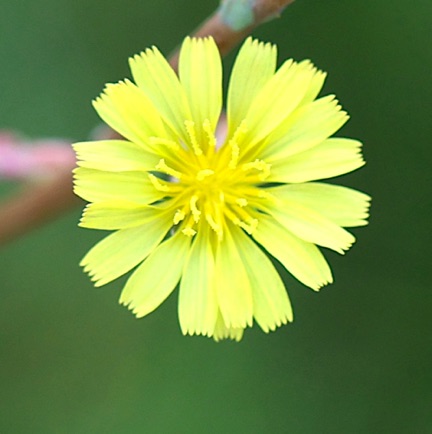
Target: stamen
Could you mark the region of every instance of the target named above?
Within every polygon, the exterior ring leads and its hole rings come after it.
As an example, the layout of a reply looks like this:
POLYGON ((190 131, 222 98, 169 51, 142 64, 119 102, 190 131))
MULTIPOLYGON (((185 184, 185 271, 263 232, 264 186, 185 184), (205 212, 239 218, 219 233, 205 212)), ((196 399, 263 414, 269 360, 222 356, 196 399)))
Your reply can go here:
POLYGON ((174 190, 171 188, 167 185, 161 182, 162 181, 152 174, 148 174, 149 179, 155 188, 160 191, 165 192, 171 192, 174 190))
POLYGON ((246 120, 242 120, 242 121, 237 128, 233 135, 232 140, 239 142, 248 130, 247 126, 246 125, 246 120))
POLYGON ((237 167, 239 156, 240 151, 239 142, 244 136, 247 131, 246 123, 244 119, 237 128, 232 137, 229 141, 228 145, 231 149, 231 159, 228 166, 230 169, 234 169, 237 167))
POLYGON ((214 203, 206 201, 204 205, 204 212, 206 220, 212 229, 217 235, 220 242, 223 238, 223 229, 222 224, 223 224, 221 212, 221 208, 214 203))
POLYGON ((168 166, 163 158, 162 158, 156 166, 156 169, 164 172, 167 174, 176 178, 179 179, 182 177, 182 174, 174 169, 168 166))
POLYGON ((182 230, 183 234, 185 234, 187 236, 191 237, 195 235, 196 233, 197 232, 193 229, 189 227, 187 227, 182 230))
POLYGON ((240 221, 241 221, 238 217, 232 210, 227 207, 224 210, 225 215, 231 220, 234 224, 239 225, 240 221))
POLYGON ((235 169, 237 166, 238 161, 239 157, 240 149, 237 143, 232 139, 231 138, 228 145, 230 146, 231 150, 231 159, 228 165, 229 168, 231 169, 235 169))
POLYGON ((259 198, 268 199, 275 199, 275 196, 269 192, 265 191, 264 191, 261 189, 259 189, 257 194, 255 195, 259 198))
POLYGON ((193 195, 190 200, 190 207, 195 223, 199 223, 198 222, 200 219, 201 212, 197 207, 197 203, 199 199, 200 198, 196 195, 193 195))
POLYGON ((223 231, 221 226, 215 222, 212 215, 210 214, 206 214, 206 219, 211 228, 215 231, 218 236, 219 241, 221 241, 223 237, 223 231))
POLYGON ((216 148, 216 139, 213 131, 212 130, 210 122, 208 119, 206 119, 203 124, 203 129, 206 134, 208 138, 208 140, 209 148, 214 149, 216 148))
POLYGON ((196 233, 196 230, 195 230, 191 227, 194 226, 195 222, 193 217, 191 216, 185 226, 182 230, 182 232, 187 236, 193 237, 196 233))
POLYGON ((264 190, 261 188, 256 188, 252 187, 246 188, 246 187, 242 189, 242 193, 253 198, 264 199, 274 199, 274 195, 272 194, 268 191, 264 190))
POLYGON ((205 169, 201 170, 197 173, 196 178, 198 181, 202 181, 207 177, 213 175, 214 175, 215 172, 213 170, 209 169, 205 169))
POLYGON ((195 124, 194 122, 189 120, 185 120, 184 123, 187 132, 189 136, 190 140, 194 153, 198 156, 203 154, 203 152, 199 145, 197 140, 195 128, 195 124))
POLYGON ((176 225, 184 219, 186 215, 185 215, 184 211, 180 210, 177 210, 174 216, 173 220, 173 224, 176 225))
POLYGON ((149 137, 149 141, 151 145, 163 145, 169 148, 170 149, 177 151, 180 149, 180 145, 174 141, 173 140, 157 137, 151 136, 153 137, 149 137))
POLYGON ((248 201, 244 198, 239 198, 235 201, 240 207, 244 207, 248 205, 248 201))
POLYGON ((249 224, 252 224, 252 221, 257 219, 252 218, 250 214, 245 209, 241 208, 236 208, 235 211, 237 215, 241 218, 241 220, 249 224))
POLYGON ((258 220, 253 218, 246 212, 242 209, 236 209, 234 213, 230 208, 226 207, 224 211, 226 215, 235 225, 239 226, 244 229, 247 233, 252 234, 256 228, 258 224, 258 220))
POLYGON ((257 159, 254 161, 249 163, 243 164, 242 169, 244 171, 246 171, 254 169, 259 171, 262 172, 259 176, 260 180, 265 180, 270 174, 271 164, 267 163, 266 162, 262 160, 257 159))
POLYGON ((240 221, 239 226, 243 228, 247 233, 251 235, 255 230, 258 224, 258 220, 256 219, 251 219, 249 223, 249 224, 244 223, 246 222, 240 221))

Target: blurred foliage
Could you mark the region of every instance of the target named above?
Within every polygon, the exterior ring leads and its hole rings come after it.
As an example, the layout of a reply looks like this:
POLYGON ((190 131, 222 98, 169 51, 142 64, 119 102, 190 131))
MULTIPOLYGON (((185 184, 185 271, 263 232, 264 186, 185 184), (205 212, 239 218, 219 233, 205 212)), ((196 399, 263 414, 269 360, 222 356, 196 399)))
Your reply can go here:
MULTIPOLYGON (((323 93, 335 93, 353 118, 340 134, 361 139, 365 144, 366 168, 344 177, 343 183, 369 193, 374 197, 370 227, 354 230, 359 240, 345 258, 329 253, 336 282, 315 295, 286 275, 286 280, 296 315, 295 323, 267 336, 254 327, 240 343, 215 343, 205 338, 182 338, 176 319, 177 293, 147 319, 137 320, 117 303, 122 280, 96 290, 78 267, 79 259, 102 234, 77 228, 78 210, 0 250, 2 302, 0 308, 0 432, 43 434, 192 433, 432 433, 431 399, 432 377, 430 235, 431 207, 431 86, 432 55, 430 33, 431 2, 427 0, 361 0, 298 0, 277 20, 258 29, 254 35, 278 44, 280 57, 309 58, 330 74, 323 93)), ((2 3, 0 18, 0 127, 22 130, 32 136, 58 136, 84 140, 98 120, 89 103, 105 84, 128 76, 127 57, 154 43, 168 54, 218 3, 196 0, 159 1, 107 0, 21 0, 2 3)), ((14 186, 2 185, 2 196, 14 186)))

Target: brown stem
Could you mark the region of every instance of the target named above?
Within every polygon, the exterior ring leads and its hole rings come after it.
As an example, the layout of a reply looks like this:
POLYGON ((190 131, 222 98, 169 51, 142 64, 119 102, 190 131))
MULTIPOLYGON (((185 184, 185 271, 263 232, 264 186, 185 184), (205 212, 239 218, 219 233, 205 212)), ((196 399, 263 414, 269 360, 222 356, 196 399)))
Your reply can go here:
POLYGON ((255 17, 256 21, 256 25, 260 24, 272 18, 279 16, 282 10, 287 6, 293 3, 296 0, 256 0, 254 7, 255 17))
MULTIPOLYGON (((224 24, 223 18, 218 10, 205 21, 191 35, 195 37, 213 36, 222 56, 227 54, 247 36, 252 32, 255 27, 271 19, 279 16, 283 8, 294 2, 294 0, 255 0, 253 8, 254 18, 253 23, 240 30, 235 30, 225 23, 224 24)), ((178 67, 179 49, 177 49, 170 58, 170 64, 176 71, 178 67)))
POLYGON ((29 231, 57 217, 74 206, 78 205, 82 201, 72 192, 72 173, 69 171, 64 173, 60 173, 51 179, 26 187, 17 195, 11 197, 2 203, 0 210, 0 245, 12 240, 29 231))

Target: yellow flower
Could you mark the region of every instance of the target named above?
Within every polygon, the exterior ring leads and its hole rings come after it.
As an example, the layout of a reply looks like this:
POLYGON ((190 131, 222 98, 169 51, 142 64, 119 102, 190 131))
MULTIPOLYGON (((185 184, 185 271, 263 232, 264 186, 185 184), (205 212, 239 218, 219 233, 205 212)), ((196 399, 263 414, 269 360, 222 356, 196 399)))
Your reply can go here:
POLYGON ((299 281, 315 290, 333 281, 330 269, 317 245, 342 253, 352 245, 354 237, 343 228, 367 224, 368 195, 343 187, 313 182, 347 173, 363 165, 359 141, 343 138, 329 138, 349 119, 332 95, 316 99, 326 76, 308 61, 297 63, 289 59, 276 72, 276 47, 249 38, 240 50, 230 79, 227 102, 227 132, 225 140, 218 142, 215 133, 222 106, 222 75, 220 55, 213 39, 185 39, 181 49, 178 78, 157 48, 151 48, 129 60, 135 84, 128 80, 107 86, 93 104, 101 118, 125 139, 74 144, 79 166, 75 171, 75 193, 91 203, 84 210, 80 225, 89 228, 116 231, 93 247, 81 262, 97 286, 101 286, 136 268, 124 287, 120 300, 138 317, 143 317, 157 308, 171 293, 179 282, 179 320, 183 333, 241 340, 244 329, 256 321, 265 333, 292 320, 292 309, 282 281, 267 254, 273 256, 299 281))

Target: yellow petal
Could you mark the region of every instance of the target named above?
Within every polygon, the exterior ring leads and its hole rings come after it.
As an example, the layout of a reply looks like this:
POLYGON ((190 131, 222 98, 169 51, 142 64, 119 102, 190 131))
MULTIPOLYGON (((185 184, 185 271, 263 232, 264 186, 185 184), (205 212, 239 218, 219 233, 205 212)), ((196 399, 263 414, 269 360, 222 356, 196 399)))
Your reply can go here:
POLYGON ((265 159, 270 163, 279 160, 288 158, 298 153, 303 152, 319 144, 329 137, 341 128, 348 118, 346 112, 342 111, 340 106, 333 96, 327 96, 297 109, 268 137, 267 144, 259 158, 265 159))
POLYGON ((276 128, 297 108, 304 98, 308 90, 316 70, 309 64, 298 64, 288 59, 276 73, 263 87, 251 103, 245 119, 248 130, 244 138, 245 146, 244 145, 245 152, 250 149, 258 142, 269 134, 276 128))
POLYGON ((161 214, 159 217, 142 226, 120 230, 106 237, 92 248, 83 259, 80 264, 84 269, 90 275, 96 286, 101 286, 123 275, 145 259, 162 240, 172 225, 172 216, 161 214))
POLYGON ((156 47, 152 47, 144 52, 129 59, 132 74, 135 81, 139 87, 152 102, 162 117, 164 121, 169 127, 172 133, 182 138, 183 142, 187 141, 187 135, 184 123, 185 119, 192 119, 185 92, 172 68, 156 47))
POLYGON ((265 332, 272 331, 289 321, 293 321, 293 315, 291 305, 284 285, 280 277, 275 268, 269 259, 253 241, 243 231, 232 231, 233 237, 236 244, 242 246, 242 255, 244 264, 250 279, 252 289, 254 318, 260 326, 265 332))
POLYGON ((298 183, 334 177, 350 172, 364 165, 365 163, 361 155, 361 143, 355 140, 340 138, 329 138, 319 145, 307 151, 295 155, 286 159, 273 162, 270 175, 267 180, 270 182, 277 182, 298 183))
POLYGON ((302 184, 293 184, 276 187, 271 190, 274 195, 279 199, 293 201, 311 209, 340 226, 345 227, 361 226, 367 224, 367 219, 369 215, 368 211, 370 203, 370 197, 364 193, 345 187, 320 183, 306 183, 302 184))
POLYGON ((330 269, 322 254, 315 245, 302 240, 295 236, 277 222, 271 217, 263 215, 260 219, 259 223, 252 236, 260 244, 274 257, 295 277, 304 284, 315 290, 333 281, 330 269))
POLYGON ((198 232, 186 260, 180 285, 179 300, 178 311, 179 309, 179 320, 183 334, 192 334, 212 336, 214 330, 218 312, 218 306, 215 287, 216 277, 214 274, 214 257, 208 227, 202 227, 198 232))
POLYGON ((154 207, 146 206, 138 206, 134 203, 123 201, 114 201, 112 202, 100 202, 87 205, 83 212, 79 226, 94 229, 110 230, 123 229, 146 224, 153 219, 158 218, 159 214, 154 207))
POLYGON ((277 51, 276 46, 269 43, 265 44, 249 37, 242 46, 235 61, 231 75, 228 92, 227 103, 228 133, 228 137, 232 136, 237 128, 246 116, 248 112, 250 104, 266 83, 273 75, 275 71, 277 51))
MULTIPOLYGON (((319 70, 315 70, 314 74, 304 97, 301 102, 301 105, 307 104, 313 101, 317 97, 320 92, 322 88, 327 75, 325 72, 319 70)), ((308 59, 299 63, 306 63, 313 65, 308 59)))
POLYGON ((209 139, 202 127, 204 122, 208 120, 212 131, 216 131, 215 130, 222 106, 222 68, 220 56, 217 46, 212 38, 191 38, 187 37, 184 41, 181 49, 179 63, 179 72, 180 80, 188 100, 193 120, 197 128, 197 138, 199 142, 204 143, 209 139))
POLYGON ((161 199, 163 197, 163 193, 155 189, 146 172, 107 172, 79 167, 74 170, 74 191, 77 195, 90 202, 113 201, 123 200, 140 204, 149 204, 161 199))
POLYGON ((76 143, 72 145, 77 155, 78 162, 76 163, 81 167, 116 172, 121 171, 152 170, 160 159, 160 156, 148 151, 144 147, 134 143, 122 140, 102 140, 100 141, 86 142, 76 143))
POLYGON ((335 250, 339 253, 343 254, 345 250, 349 249, 355 240, 354 236, 342 228, 311 209, 297 202, 286 199, 285 200, 276 202, 274 207, 269 208, 271 215, 283 226, 296 236, 305 241, 335 250))
POLYGON ((153 136, 162 137, 167 136, 164 128, 159 113, 152 103, 139 88, 129 81, 125 81, 115 84, 108 84, 102 94, 92 103, 101 118, 116 131, 129 140, 139 144, 150 151, 155 150, 155 147, 150 144, 148 139, 153 136))
POLYGON ((187 255, 191 240, 180 232, 158 246, 143 263, 137 269, 129 279, 121 295, 120 303, 127 305, 137 317, 142 317, 153 311, 169 296, 176 286, 181 276, 185 259, 187 255))
POLYGON ((242 253, 245 246, 236 244, 231 234, 231 230, 242 230, 238 227, 230 228, 227 225, 224 229, 224 240, 217 245, 215 268, 215 280, 218 302, 226 328, 244 328, 252 325, 253 307, 252 291, 249 277, 242 258, 242 253))
POLYGON ((239 328, 227 327, 224 322, 222 315, 219 311, 215 327, 213 334, 213 339, 217 342, 224 339, 229 339, 234 340, 238 342, 243 338, 244 328, 239 328))

